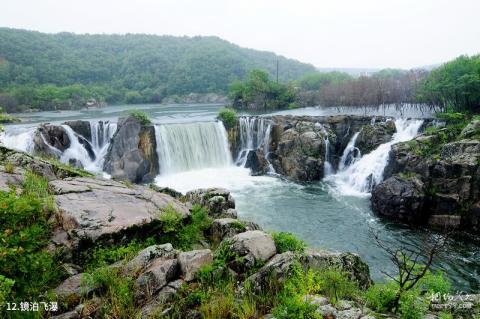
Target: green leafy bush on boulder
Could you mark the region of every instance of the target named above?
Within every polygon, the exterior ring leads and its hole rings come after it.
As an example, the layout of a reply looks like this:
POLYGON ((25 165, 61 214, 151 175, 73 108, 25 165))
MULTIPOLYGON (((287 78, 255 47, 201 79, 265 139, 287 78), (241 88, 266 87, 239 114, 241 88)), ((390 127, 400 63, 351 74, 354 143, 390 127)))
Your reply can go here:
POLYGON ((142 125, 146 125, 151 124, 151 121, 149 117, 145 112, 140 110, 134 109, 135 110, 130 110, 128 114, 138 120, 142 125))
POLYGON ((217 117, 218 119, 222 121, 227 129, 231 128, 235 126, 237 122, 237 116, 236 111, 230 108, 221 108, 217 117))
POLYGON ((285 232, 273 232, 272 235, 276 246, 279 253, 283 253, 287 251, 290 251, 303 253, 306 247, 306 243, 295 236, 291 233, 285 232))

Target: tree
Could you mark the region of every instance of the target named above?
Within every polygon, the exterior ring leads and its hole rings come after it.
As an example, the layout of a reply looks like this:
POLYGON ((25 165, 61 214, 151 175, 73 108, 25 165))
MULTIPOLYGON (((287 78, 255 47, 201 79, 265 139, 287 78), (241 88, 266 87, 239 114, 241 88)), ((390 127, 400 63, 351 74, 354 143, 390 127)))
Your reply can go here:
POLYGON ((295 100, 295 94, 291 86, 275 82, 269 79, 269 75, 264 70, 252 70, 249 74, 247 79, 243 82, 235 81, 230 85, 229 96, 231 98, 233 107, 241 109, 255 109, 259 110, 276 109, 281 109, 288 108, 295 100))
POLYGON ((443 234, 436 236, 429 232, 425 237, 424 246, 421 250, 410 247, 404 246, 397 248, 392 248, 380 239, 378 233, 372 230, 370 230, 377 245, 385 251, 396 268, 396 274, 392 274, 384 271, 381 272, 397 284, 397 291, 394 297, 388 305, 388 310, 398 311, 399 303, 403 295, 409 291, 414 289, 421 280, 426 276, 432 265, 434 258, 444 249, 448 239, 453 232, 453 228, 449 230, 445 230, 443 234))
POLYGON ((476 113, 480 112, 480 55, 470 57, 466 56, 461 56, 450 62, 446 63, 430 72, 429 76, 424 79, 420 84, 417 94, 419 100, 424 103, 440 106, 449 111, 468 111, 476 113))

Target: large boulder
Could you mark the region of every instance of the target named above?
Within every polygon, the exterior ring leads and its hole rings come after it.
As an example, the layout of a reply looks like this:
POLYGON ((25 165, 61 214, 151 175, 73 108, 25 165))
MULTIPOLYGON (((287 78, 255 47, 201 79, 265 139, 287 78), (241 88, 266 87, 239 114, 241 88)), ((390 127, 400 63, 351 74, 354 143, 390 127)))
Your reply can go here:
POLYGON ((153 245, 146 248, 141 251, 132 259, 124 266, 125 271, 130 274, 134 274, 142 271, 150 265, 152 261, 160 258, 167 259, 171 259, 175 258, 178 252, 176 251, 170 243, 160 245, 153 245))
MULTIPOLYGON (((33 138, 33 153, 37 155, 56 158, 60 158, 65 151, 70 148, 73 142, 66 128, 60 125, 44 124, 38 127, 35 132, 33 138)), ((72 136, 83 146, 91 160, 95 160, 95 153, 89 140, 82 135, 73 131, 72 136)), ((77 159, 72 159, 71 165, 82 168, 81 162, 77 159)), ((78 122, 84 122, 83 120, 78 122)))
POLYGON ((136 186, 131 188, 119 182, 97 178, 78 177, 51 181, 50 185, 55 195, 55 200, 58 210, 59 220, 62 227, 67 233, 72 246, 76 249, 80 249, 84 246, 100 240, 120 239, 126 234, 144 236, 155 230, 155 226, 159 224, 163 212, 168 208, 172 208, 185 219, 190 216, 189 206, 166 194, 156 192, 145 186, 136 186))
POLYGON ((213 257, 212 253, 210 249, 204 249, 202 250, 196 250, 187 252, 183 252, 179 254, 178 259, 180 266, 181 272, 185 281, 190 281, 194 279, 196 274, 201 268, 202 266, 213 263, 213 257))
POLYGON ((165 286, 171 281, 178 278, 179 268, 177 259, 169 259, 159 258, 154 260, 146 270, 137 279, 135 285, 135 298, 138 304, 149 299, 156 294, 159 290, 165 286))
POLYGON ((263 150, 250 150, 247 155, 247 159, 244 167, 249 169, 251 170, 251 174, 255 176, 260 175, 262 175, 268 172, 269 168, 269 164, 264 155, 263 150))
POLYGON ((284 131, 276 142, 277 146, 273 153, 272 162, 275 171, 295 181, 310 181, 322 179, 325 159, 325 147, 326 129, 320 124, 314 122, 298 121, 295 126, 284 131))
POLYGON ((356 281, 361 289, 366 289, 372 284, 368 265, 357 255, 349 253, 339 253, 308 248, 302 256, 290 251, 280 254, 274 256, 261 268, 254 274, 249 277, 248 279, 256 290, 261 290, 267 288, 272 279, 282 282, 290 275, 293 264, 297 263, 305 269, 311 269, 319 271, 334 268, 346 272, 351 280, 356 281))
POLYGON ((119 119, 117 130, 112 139, 106 155, 104 166, 104 170, 114 178, 121 180, 128 180, 134 183, 147 183, 153 181, 154 177, 159 174, 159 167, 155 134, 155 129, 153 125, 145 125, 132 116, 119 119))
POLYGON ((339 253, 321 250, 316 250, 311 248, 307 248, 304 255, 301 258, 301 262, 305 267, 317 270, 322 270, 330 268, 335 268, 343 271, 349 274, 350 279, 356 281, 361 289, 366 289, 371 285, 372 281, 370 275, 369 267, 358 255, 350 253, 339 253))
POLYGON ((235 258, 230 261, 229 265, 234 271, 242 273, 260 263, 265 262, 275 255, 276 251, 276 247, 273 238, 268 234, 262 231, 255 230, 253 231, 248 231, 235 235, 231 239, 227 239, 220 245, 228 245, 229 250, 235 258))
POLYGON ((246 231, 257 230, 261 230, 261 227, 257 224, 252 222, 244 221, 240 221, 236 219, 232 218, 223 218, 219 219, 215 219, 212 223, 210 231, 213 242, 220 242, 224 239, 233 237, 235 235, 246 231))
POLYGON ((375 123, 367 125, 362 126, 362 127, 356 141, 356 146, 360 150, 362 154, 366 154, 370 152, 375 149, 382 144, 389 142, 392 138, 392 135, 395 133, 396 129, 394 121, 388 120, 384 122, 375 121, 375 123))
POLYGON ((269 282, 273 279, 283 282, 290 274, 291 267, 298 259, 296 255, 292 252, 289 251, 281 254, 278 254, 273 257, 263 266, 254 274, 249 277, 248 281, 252 283, 255 290, 257 291, 261 291, 265 289, 269 289, 269 282))
POLYGON ((408 222, 424 222, 426 217, 423 213, 426 198, 424 185, 421 180, 414 176, 407 177, 393 176, 376 186, 373 191, 371 201, 373 211, 380 215, 408 222))
POLYGON ((33 150, 34 154, 43 156, 59 158, 64 151, 70 147, 71 143, 70 139, 64 127, 56 125, 47 124, 43 124, 38 127, 35 131, 33 138, 33 150))
POLYGON ((471 122, 462 130, 461 135, 464 138, 480 138, 480 120, 474 120, 471 122))
POLYGON ((78 274, 68 278, 57 287, 53 291, 59 301, 63 302, 69 305, 74 305, 78 304, 82 297, 84 297, 93 292, 94 287, 90 285, 87 275, 83 273, 78 274))
POLYGON ((199 189, 188 192, 185 197, 190 202, 207 208, 210 215, 216 218, 222 217, 226 215, 231 215, 228 211, 235 208, 235 202, 229 191, 225 189, 219 188, 209 188, 207 189, 199 189))

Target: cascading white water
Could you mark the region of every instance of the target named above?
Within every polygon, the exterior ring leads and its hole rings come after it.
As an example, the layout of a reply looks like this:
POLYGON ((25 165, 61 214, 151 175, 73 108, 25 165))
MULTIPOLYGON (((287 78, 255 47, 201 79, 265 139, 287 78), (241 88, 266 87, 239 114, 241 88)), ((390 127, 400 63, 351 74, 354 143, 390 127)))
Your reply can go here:
POLYGON ((333 168, 329 160, 330 158, 330 142, 328 138, 328 134, 327 134, 324 139, 325 147, 325 152, 324 171, 324 176, 327 176, 332 174, 333 172, 333 168))
POLYGON ((32 152, 34 146, 33 142, 33 138, 35 130, 35 128, 27 128, 29 129, 19 131, 15 131, 5 132, 0 135, 0 143, 9 148, 21 151, 28 152, 32 152))
MULTIPOLYGON (((63 152, 55 147, 50 145, 43 134, 39 134, 40 138, 43 139, 43 143, 50 149, 51 153, 56 155, 61 162, 68 163, 72 160, 79 161, 86 170, 97 173, 102 171, 104 159, 107 152, 110 141, 117 128, 116 123, 100 121, 90 121, 91 135, 91 149, 94 154, 94 159, 91 158, 86 148, 79 142, 77 133, 68 125, 61 125, 64 129, 70 141, 70 147, 63 152)), ((14 128, 5 133, 0 136, 0 142, 7 147, 18 150, 30 153, 34 152, 34 138, 36 127, 31 128, 14 128)))
POLYGON ((157 146, 157 152, 159 159, 160 173, 161 175, 212 167, 224 167, 232 164, 231 154, 229 148, 226 130, 221 122, 199 122, 197 123, 156 125, 155 130, 157 146))
POLYGON ((368 196, 374 186, 383 181, 383 173, 388 161, 389 152, 393 144, 410 140, 416 136, 423 122, 422 120, 415 120, 397 119, 395 122, 397 132, 393 136, 391 141, 381 145, 371 152, 365 155, 341 171, 334 175, 329 176, 326 180, 334 185, 339 192, 345 195, 364 196, 368 196))
POLYGON ((104 161, 106 156, 111 139, 115 133, 117 129, 117 124, 106 121, 90 121, 91 137, 91 143, 93 150, 95 154, 95 159, 94 163, 95 171, 99 171, 102 170, 104 161))
POLYGON ((325 147, 324 160, 324 177, 331 175, 334 172, 332 164, 330 162, 330 145, 329 136, 328 132, 323 125, 317 122, 315 125, 316 127, 321 129, 324 135, 324 143, 325 147))
POLYGON ((79 142, 77 135, 70 126, 64 124, 61 125, 64 129, 70 141, 70 146, 61 154, 60 159, 61 162, 68 163, 72 160, 76 161, 80 161, 82 165, 86 170, 93 171, 97 171, 97 167, 95 165, 95 161, 91 159, 89 154, 85 147, 79 142))
POLYGON ((235 163, 240 166, 244 166, 246 162, 249 151, 263 148, 264 154, 268 157, 269 150, 271 127, 271 121, 262 117, 253 117, 243 116, 239 118, 240 149, 235 163))
POLYGON ((114 133, 115 133, 117 128, 117 124, 106 121, 90 121, 91 137, 91 143, 94 150, 96 154, 101 152, 109 143, 111 138, 112 138, 114 133))
POLYGON ((360 150, 356 147, 355 146, 356 141, 360 133, 361 132, 356 132, 351 139, 344 150, 339 163, 339 171, 340 171, 344 170, 347 166, 351 165, 361 158, 361 154, 360 150))

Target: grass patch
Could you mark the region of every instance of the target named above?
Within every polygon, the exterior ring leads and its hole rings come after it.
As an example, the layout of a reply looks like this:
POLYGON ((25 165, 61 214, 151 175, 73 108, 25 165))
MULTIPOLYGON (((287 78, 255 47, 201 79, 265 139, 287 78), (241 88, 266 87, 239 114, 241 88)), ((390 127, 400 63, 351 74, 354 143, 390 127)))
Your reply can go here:
POLYGON ((133 117, 143 125, 148 125, 152 123, 148 115, 143 111, 136 109, 128 111, 128 115, 133 117))
POLYGON ((85 285, 97 288, 101 297, 101 307, 96 315, 99 318, 111 318, 126 319, 135 318, 137 313, 134 297, 134 279, 121 273, 120 269, 115 269, 103 267, 96 270, 87 276, 84 283, 85 285))
MULTIPOLYGON (((21 195, 17 195, 15 188, 8 192, 0 191, 0 240, 1 244, 0 249, 0 298, 13 302, 29 300, 36 300, 53 285, 57 284, 63 275, 56 257, 45 251, 51 235, 52 226, 48 221, 55 208, 53 198, 49 192, 47 180, 27 170, 24 177, 23 188, 21 195)), ((8 316, 13 317, 20 316, 20 313, 11 312, 8 316)), ((3 303, 0 307, 4 307, 3 303)))
POLYGON ((294 235, 290 233, 286 232, 273 232, 272 235, 276 246, 279 253, 283 253, 287 251, 291 251, 301 253, 303 253, 306 247, 307 246, 305 242, 299 239, 294 235))
POLYGON ((135 257, 138 252, 147 247, 156 244, 155 240, 152 236, 144 240, 139 240, 135 239, 128 243, 124 245, 110 247, 98 246, 89 254, 85 263, 85 268, 90 271, 92 271, 97 268, 106 266, 122 260, 128 261, 135 257))

